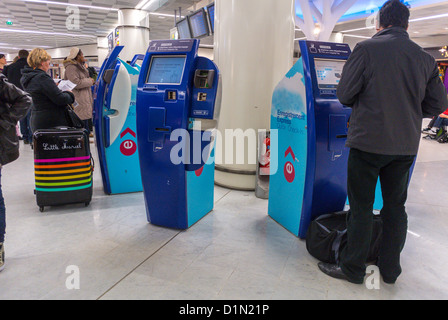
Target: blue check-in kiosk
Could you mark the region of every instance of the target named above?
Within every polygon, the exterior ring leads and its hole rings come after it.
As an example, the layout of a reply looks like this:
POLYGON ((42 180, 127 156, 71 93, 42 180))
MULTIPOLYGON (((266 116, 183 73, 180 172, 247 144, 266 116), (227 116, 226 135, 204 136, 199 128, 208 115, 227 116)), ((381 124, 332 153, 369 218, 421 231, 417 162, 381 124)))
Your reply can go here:
POLYGON ((138 79, 140 72, 140 67, 137 63, 145 57, 137 54, 132 62, 128 63, 120 59, 119 55, 124 46, 116 46, 102 65, 94 91, 94 122, 96 142, 100 164, 103 183, 105 193, 110 195, 124 193, 139 192, 143 191, 137 145, 136 112, 136 100, 138 79))
POLYGON ((198 56, 199 41, 195 39, 187 40, 160 40, 151 42, 144 61, 138 83, 137 104, 137 133, 143 185, 148 221, 155 225, 177 229, 187 229, 213 210, 214 202, 214 163, 213 150, 214 146, 213 131, 217 126, 220 108, 220 75, 217 66, 209 59, 198 56))
POLYGON ((272 102, 271 131, 278 130, 278 159, 271 158, 271 168, 277 168, 276 174, 271 174, 268 213, 272 218, 298 237, 305 238, 309 224, 315 218, 323 214, 344 210, 347 197, 347 165, 349 150, 345 146, 351 109, 341 105, 336 96, 336 91, 344 65, 351 52, 347 44, 300 41, 300 47, 302 56, 275 89, 272 102), (272 163, 274 159, 277 163, 272 163))

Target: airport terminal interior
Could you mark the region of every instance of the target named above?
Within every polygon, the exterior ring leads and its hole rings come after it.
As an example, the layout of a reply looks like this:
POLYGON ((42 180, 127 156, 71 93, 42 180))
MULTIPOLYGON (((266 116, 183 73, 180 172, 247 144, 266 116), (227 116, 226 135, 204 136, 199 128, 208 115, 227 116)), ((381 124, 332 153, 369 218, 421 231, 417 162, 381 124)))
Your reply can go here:
MULTIPOLYGON (((402 274, 394 285, 367 276, 362 286, 329 277, 318 269, 318 260, 308 252, 305 237, 310 221, 320 215, 349 209, 346 187, 348 149, 344 146, 350 110, 337 101, 336 90, 342 68, 356 44, 374 36, 376 14, 385 1, 369 0, 300 1, 288 0, 0 0, 0 51, 10 65, 21 49, 44 48, 52 58, 48 74, 56 81, 65 79, 64 62, 74 46, 82 51, 89 66, 94 68, 98 77, 92 89, 93 103, 92 131, 70 145, 74 130, 65 131, 62 144, 37 133, 30 145, 20 140, 20 158, 1 168, 1 186, 6 205, 5 268, 0 273, 0 300, 395 300, 448 299, 448 274, 445 268, 448 261, 448 203, 448 142, 424 131, 432 119, 423 119, 420 148, 411 176, 406 207, 409 223, 406 244, 401 256, 402 274), (243 135, 243 160, 238 162, 238 148, 227 150, 228 143, 218 143, 206 133, 230 130, 254 134, 254 139, 243 135), (175 164, 172 148, 180 148, 195 159, 189 163, 175 164), (309 197, 309 176, 314 176, 319 187, 309 197), (183 129, 179 139, 169 140, 175 129, 183 129), (83 166, 94 171, 82 176, 82 169, 63 171, 83 166), (75 203, 64 203, 66 197, 76 197, 75 203), (70 178, 58 178, 58 174, 70 174, 70 178), (265 162, 270 149, 270 168, 265 162), (331 120, 319 125, 321 117, 331 120), (316 130, 314 140, 308 135, 316 130)), ((448 91, 448 1, 408 0, 411 12, 409 37, 433 56, 438 65, 441 79, 448 91)), ((381 195, 378 191, 373 214, 381 211, 381 195)))

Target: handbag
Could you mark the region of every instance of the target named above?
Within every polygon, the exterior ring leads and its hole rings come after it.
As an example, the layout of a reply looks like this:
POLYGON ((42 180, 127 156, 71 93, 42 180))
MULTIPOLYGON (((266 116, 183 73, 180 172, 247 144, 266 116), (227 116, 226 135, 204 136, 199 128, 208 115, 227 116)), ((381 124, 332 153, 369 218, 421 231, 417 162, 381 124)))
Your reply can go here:
MULTIPOLYGON (((323 215, 312 221, 307 232, 306 241, 306 247, 308 252, 315 258, 323 262, 334 264, 339 264, 340 260, 340 254, 347 244, 347 216, 350 211, 345 211, 323 215)), ((374 215, 373 220, 373 230, 367 262, 372 262, 376 261, 379 255, 379 251, 382 238, 382 233, 383 227, 382 220, 380 215, 374 215)))
POLYGON ((78 116, 75 112, 73 106, 69 104, 66 108, 66 113, 67 119, 69 126, 75 128, 80 129, 85 127, 84 124, 84 123, 78 116))

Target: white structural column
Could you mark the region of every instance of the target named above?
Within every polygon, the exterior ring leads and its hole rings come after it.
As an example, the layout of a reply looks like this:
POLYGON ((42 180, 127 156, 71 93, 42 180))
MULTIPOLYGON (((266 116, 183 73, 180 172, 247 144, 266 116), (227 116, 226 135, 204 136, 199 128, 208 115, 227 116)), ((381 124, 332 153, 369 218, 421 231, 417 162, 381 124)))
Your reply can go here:
POLYGON ((246 190, 254 190, 256 182, 256 147, 247 144, 257 139, 257 130, 270 129, 270 119, 272 95, 275 87, 292 66, 294 45, 294 0, 277 0, 273 1, 247 0, 216 0, 215 39, 214 37, 215 60, 222 74, 222 104, 219 131, 223 136, 222 148, 218 147, 216 151, 217 162, 215 180, 217 184, 235 189, 246 190), (241 149, 236 148, 237 139, 226 139, 225 134, 226 130, 238 130, 247 133, 244 160, 236 163, 241 149), (229 159, 232 153, 233 163, 229 159))
POLYGON ((144 54, 149 46, 150 38, 149 17, 149 13, 146 11, 131 9, 121 9, 118 13, 118 26, 115 31, 115 34, 118 35, 119 45, 126 46, 120 55, 123 60, 131 60, 137 54, 144 54))
POLYGON ((295 0, 295 4, 296 8, 301 8, 303 19, 295 15, 295 21, 297 26, 301 28, 308 40, 329 41, 335 26, 338 21, 357 0, 320 0, 321 6, 320 10, 316 5, 314 1, 310 0, 295 0), (316 28, 318 28, 318 32, 316 32, 316 28))

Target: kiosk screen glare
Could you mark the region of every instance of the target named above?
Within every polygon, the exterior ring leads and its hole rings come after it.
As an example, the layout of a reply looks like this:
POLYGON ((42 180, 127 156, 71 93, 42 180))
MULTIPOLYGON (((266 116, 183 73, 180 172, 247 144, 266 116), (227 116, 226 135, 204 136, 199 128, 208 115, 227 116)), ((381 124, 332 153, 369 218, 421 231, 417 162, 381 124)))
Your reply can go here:
POLYGON ((192 33, 193 38, 201 37, 207 35, 208 35, 207 22, 207 21, 204 14, 205 11, 202 10, 191 16, 189 17, 190 21, 192 33))
POLYGON ((182 79, 184 69, 186 60, 186 57, 153 57, 150 70, 148 77, 147 83, 152 84, 180 84, 182 79))
POLYGON ((316 59, 315 61, 316 73, 319 89, 336 89, 340 81, 342 73, 343 68, 346 62, 345 60, 322 60, 316 59))

